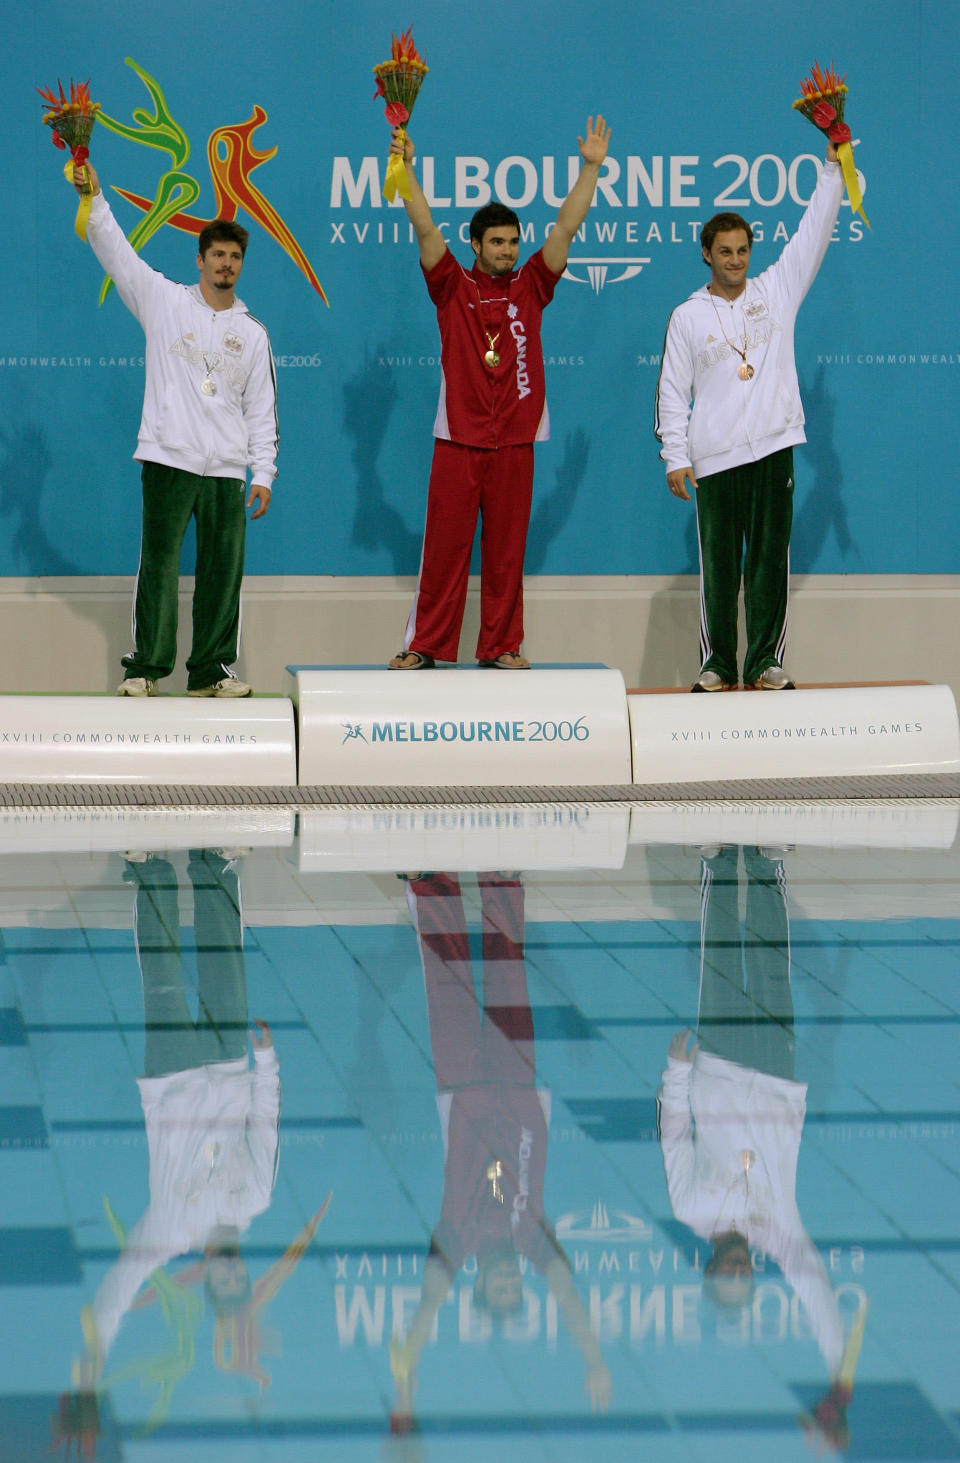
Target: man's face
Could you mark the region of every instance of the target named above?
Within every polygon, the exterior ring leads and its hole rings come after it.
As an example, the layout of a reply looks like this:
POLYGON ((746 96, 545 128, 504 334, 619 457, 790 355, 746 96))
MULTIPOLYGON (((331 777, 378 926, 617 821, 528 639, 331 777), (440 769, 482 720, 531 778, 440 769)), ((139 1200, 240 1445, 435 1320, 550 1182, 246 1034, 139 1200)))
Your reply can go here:
POLYGON ((703 250, 703 258, 710 266, 713 282, 725 293, 738 293, 745 285, 750 259, 751 247, 746 233, 742 228, 717 233, 709 251, 703 250))
POLYGON ((249 1288, 250 1284, 249 1272, 243 1259, 237 1254, 222 1254, 209 1258, 207 1262, 207 1284, 211 1294, 221 1301, 231 1301, 243 1296, 249 1288))
POLYGON ((212 291, 225 293, 233 290, 242 269, 243 255, 239 244, 226 240, 214 240, 208 247, 206 254, 197 256, 197 263, 202 282, 212 291))
POLYGON ((500 225, 484 229, 481 241, 471 240, 478 267, 485 273, 495 276, 507 275, 515 269, 518 258, 520 241, 518 229, 511 225, 500 225))
POLYGON ((516 1264, 508 1260, 502 1260, 489 1266, 484 1272, 484 1292, 488 1308, 496 1315, 510 1315, 522 1308, 522 1279, 516 1264))

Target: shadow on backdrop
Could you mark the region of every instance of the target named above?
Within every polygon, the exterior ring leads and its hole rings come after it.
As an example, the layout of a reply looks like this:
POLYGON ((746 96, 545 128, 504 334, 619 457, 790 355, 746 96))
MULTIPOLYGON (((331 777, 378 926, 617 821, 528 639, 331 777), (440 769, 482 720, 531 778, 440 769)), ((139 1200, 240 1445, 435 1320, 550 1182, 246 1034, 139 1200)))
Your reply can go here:
POLYGON ((812 485, 794 516, 790 558, 792 572, 824 572, 817 562, 832 529, 841 556, 846 560, 852 555, 862 568, 863 557, 852 536, 842 495, 844 479, 842 463, 835 444, 835 401, 825 386, 825 368, 820 367, 811 385, 802 385, 801 392, 809 428, 808 440, 804 450, 805 458, 812 466, 812 485))
POLYGON ((415 574, 420 556, 421 534, 409 528, 402 516, 386 499, 377 462, 396 402, 398 391, 393 373, 377 368, 377 357, 385 353, 386 347, 379 345, 373 353, 366 352, 361 369, 343 385, 344 404, 343 426, 352 443, 351 458, 356 469, 355 508, 351 543, 366 550, 385 548, 392 558, 394 574, 415 574))
POLYGON ((45 486, 52 462, 45 429, 38 425, 24 424, 0 435, 0 518, 12 521, 13 531, 6 536, 17 567, 25 576, 78 576, 84 572, 79 565, 64 556, 50 539, 41 521, 41 508, 45 486))
POLYGON ((584 479, 589 459, 590 439, 581 427, 566 435, 563 457, 557 469, 555 485, 539 502, 530 523, 524 573, 530 575, 544 572, 544 565, 550 543, 558 536, 569 518, 580 486, 584 479))

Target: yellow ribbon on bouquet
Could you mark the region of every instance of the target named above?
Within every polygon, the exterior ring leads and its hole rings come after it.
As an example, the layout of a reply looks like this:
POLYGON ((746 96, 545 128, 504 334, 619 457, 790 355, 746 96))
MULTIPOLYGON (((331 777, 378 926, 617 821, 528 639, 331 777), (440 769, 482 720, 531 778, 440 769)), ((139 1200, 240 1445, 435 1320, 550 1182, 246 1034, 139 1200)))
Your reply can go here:
MULTIPOLYGON (((383 196, 391 203, 398 195, 404 199, 411 199, 411 192, 402 150, 399 154, 391 150, 388 159, 383 189, 383 196)), ((401 145, 405 139, 405 131, 400 127, 398 134, 401 145)))
POLYGON ((845 186, 852 210, 860 215, 867 227, 871 227, 868 219, 863 209, 863 199, 851 144, 847 142, 842 142, 837 147, 837 154, 845 186))
POLYGON ((74 226, 75 232, 81 240, 86 241, 87 229, 93 194, 89 173, 85 164, 75 164, 71 158, 64 166, 64 176, 69 183, 74 184, 74 178, 75 168, 80 167, 84 174, 85 180, 85 186, 80 195, 74 226))

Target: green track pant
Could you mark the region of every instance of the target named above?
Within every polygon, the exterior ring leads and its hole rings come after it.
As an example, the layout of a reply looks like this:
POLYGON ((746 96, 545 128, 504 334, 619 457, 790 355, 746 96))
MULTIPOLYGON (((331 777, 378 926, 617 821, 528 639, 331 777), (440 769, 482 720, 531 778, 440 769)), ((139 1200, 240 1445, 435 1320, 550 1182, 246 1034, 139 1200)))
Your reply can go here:
POLYGON ((738 598, 742 571, 747 639, 743 669, 743 684, 750 685, 770 666, 782 664, 786 634, 789 575, 789 547, 793 506, 793 452, 789 447, 753 463, 699 477, 696 497, 700 563, 700 630, 701 670, 715 670, 726 683, 737 684, 737 638, 738 598))
POLYGON ((122 658, 126 678, 141 677, 157 680, 171 674, 176 659, 180 549, 191 517, 195 518, 197 539, 192 646, 187 663, 188 689, 201 689, 224 678, 238 654, 240 592, 243 572, 246 519, 244 480, 205 477, 146 461, 142 466, 142 539, 134 613, 135 650, 122 658))

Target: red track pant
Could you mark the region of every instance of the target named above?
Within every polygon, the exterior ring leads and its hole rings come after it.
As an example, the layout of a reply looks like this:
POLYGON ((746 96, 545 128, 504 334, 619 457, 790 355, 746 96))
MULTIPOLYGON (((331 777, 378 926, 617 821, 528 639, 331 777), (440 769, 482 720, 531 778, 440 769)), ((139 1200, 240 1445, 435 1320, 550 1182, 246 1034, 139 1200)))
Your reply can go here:
POLYGON ((475 448, 437 439, 429 483, 425 533, 418 586, 405 637, 405 647, 449 662, 457 659, 477 517, 481 517, 481 626, 476 649, 477 660, 493 660, 506 652, 518 652, 523 638, 523 564, 532 497, 533 444, 527 444, 491 449, 475 448))

